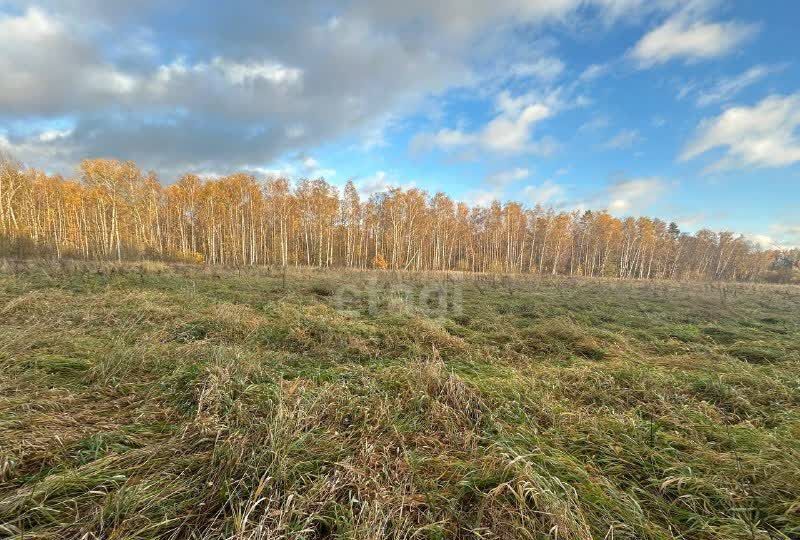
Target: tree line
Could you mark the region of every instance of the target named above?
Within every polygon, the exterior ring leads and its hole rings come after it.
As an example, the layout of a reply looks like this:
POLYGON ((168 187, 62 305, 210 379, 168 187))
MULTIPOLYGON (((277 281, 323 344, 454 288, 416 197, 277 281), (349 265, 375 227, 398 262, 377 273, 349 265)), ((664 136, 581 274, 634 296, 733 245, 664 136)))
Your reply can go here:
POLYGON ((494 202, 486 208, 455 201, 442 192, 431 195, 420 189, 392 189, 363 198, 350 180, 341 192, 323 179, 302 179, 294 186, 285 178, 258 179, 243 172, 209 180, 188 173, 173 184, 164 187, 153 173, 143 173, 134 163, 107 159, 83 160, 76 178, 65 178, 22 166, 8 159, 0 161, 0 252, 7 256, 36 256, 106 260, 152 259, 238 266, 243 265, 303 266, 421 270, 456 270, 478 272, 519 272, 546 275, 598 276, 645 279, 687 279, 748 280, 772 279, 788 266, 790 274, 798 264, 798 251, 762 250, 738 234, 701 230, 694 234, 682 233, 676 224, 645 217, 619 219, 604 211, 566 212, 538 206, 528 208, 517 202, 494 202))

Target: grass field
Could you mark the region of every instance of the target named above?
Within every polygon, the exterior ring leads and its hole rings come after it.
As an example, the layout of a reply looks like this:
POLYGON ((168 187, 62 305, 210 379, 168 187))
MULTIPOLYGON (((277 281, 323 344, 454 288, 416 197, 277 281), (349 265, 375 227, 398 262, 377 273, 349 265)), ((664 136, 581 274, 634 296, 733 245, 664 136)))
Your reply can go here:
POLYGON ((800 538, 800 287, 642 282, 318 271, 222 271, 152 265, 117 267, 30 265, 0 272, 0 536, 58 539, 278 538, 699 539, 800 538))

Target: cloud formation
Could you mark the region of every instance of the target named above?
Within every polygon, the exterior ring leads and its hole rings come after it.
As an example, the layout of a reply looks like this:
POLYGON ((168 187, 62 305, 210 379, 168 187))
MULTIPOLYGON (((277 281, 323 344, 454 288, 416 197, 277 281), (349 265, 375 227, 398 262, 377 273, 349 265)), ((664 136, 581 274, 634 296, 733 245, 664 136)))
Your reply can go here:
POLYGON ((19 15, 0 15, 0 71, 4 74, 0 80, 0 112, 21 116, 59 114, 90 109, 109 104, 125 96, 135 84, 133 77, 103 59, 100 53, 89 40, 71 31, 65 22, 35 7, 31 7, 19 15))
POLYGON ((702 10, 698 14, 697 3, 689 3, 685 9, 670 17, 660 25, 643 36, 630 51, 632 58, 638 62, 641 67, 649 67, 677 59, 688 61, 706 60, 727 54, 735 47, 756 34, 759 29, 758 25, 734 21, 722 22, 711 22, 704 20, 702 10))
POLYGON ((780 167, 789 165, 800 161, 800 144, 796 132, 800 122, 800 92, 789 96, 771 95, 752 107, 740 106, 728 108, 719 116, 702 121, 698 127, 694 137, 685 148, 680 157, 684 161, 690 160, 716 148, 724 148, 726 151, 723 157, 710 166, 709 170, 724 170, 739 167, 780 167))
POLYGON ((340 18, 313 17, 289 6, 273 6, 266 17, 251 3, 208 6, 220 19, 209 34, 202 20, 192 20, 193 27, 171 29, 170 41, 191 40, 190 57, 164 50, 171 42, 151 41, 154 57, 136 64, 115 59, 107 28, 126 34, 130 16, 114 13, 116 29, 106 20, 95 20, 76 27, 75 5, 55 3, 49 9, 27 8, 18 13, 0 14, 0 70, 0 117, 69 124, 69 136, 48 140, 30 132, 6 133, 6 145, 32 164, 65 167, 86 155, 106 155, 138 160, 144 167, 174 170, 183 168, 223 170, 267 163, 287 152, 301 151, 343 135, 375 129, 376 121, 418 102, 421 97, 467 81, 471 73, 458 50, 429 54, 423 46, 411 48, 395 28, 382 28, 355 12, 340 18), (253 17, 263 25, 256 36, 246 18, 253 17), (276 20, 291 21, 290 29, 273 28, 276 20), (62 161, 52 162, 55 153, 62 161))
POLYGON ((523 195, 527 201, 535 205, 554 205, 563 202, 565 194, 565 188, 549 179, 538 185, 528 185, 523 190, 523 195))
POLYGON ((411 141, 411 149, 418 152, 435 149, 446 151, 471 148, 498 154, 527 154, 550 155, 557 149, 557 143, 549 137, 533 140, 533 131, 536 125, 549 118, 566 106, 561 97, 561 91, 558 89, 543 96, 532 93, 515 96, 504 90, 496 98, 496 115, 487 124, 477 131, 465 131, 461 129, 443 128, 433 133, 427 132, 417 134, 411 141))
POLYGON ((514 182, 522 180, 530 176, 530 171, 526 168, 519 167, 509 170, 505 170, 492 174, 487 177, 487 182, 491 185, 499 187, 504 187, 514 182))
POLYGON ((793 224, 785 223, 783 224, 774 224, 769 227, 767 233, 750 233, 743 235, 749 240, 755 243, 762 249, 779 249, 783 250, 796 249, 800 249, 800 224, 793 224))
POLYGON ((630 129, 626 129, 621 131, 603 144, 603 147, 607 149, 615 149, 617 150, 628 149, 641 142, 644 140, 638 130, 630 129))
MULTIPOLYGON (((385 139, 384 126, 392 118, 413 110, 423 99, 456 88, 479 84, 476 67, 499 62, 499 51, 519 50, 509 69, 515 80, 536 80, 551 83, 567 71, 563 60, 548 55, 529 56, 525 45, 530 39, 516 31, 522 28, 535 33, 546 24, 599 20, 607 26, 625 15, 668 10, 670 2, 637 0, 561 0, 538 2, 519 0, 479 0, 466 4, 456 0, 436 2, 376 0, 287 2, 216 1, 136 2, 85 0, 40 0, 35 7, 23 0, 7 0, 0 8, 0 115, 7 125, 27 123, 26 129, 8 129, 3 135, 3 146, 31 164, 68 172, 80 157, 100 155, 137 160, 145 168, 156 168, 169 174, 186 169, 221 170, 262 167, 289 153, 308 151, 323 143, 345 137, 362 139, 364 149, 379 147, 385 139)), ((553 151, 553 141, 529 139, 534 126, 554 112, 549 105, 529 103, 517 110, 502 112, 479 134, 470 134, 481 147, 508 153, 553 151)), ((459 146, 458 133, 443 131, 434 142, 459 146)))
POLYGON ((659 177, 653 176, 649 177, 642 177, 622 178, 606 186, 596 193, 582 200, 573 200, 568 204, 579 211, 603 209, 616 216, 625 216, 646 214, 652 205, 661 199, 665 194, 669 185, 667 181, 659 177))
POLYGON ((695 103, 699 108, 728 102, 741 92, 763 80, 769 76, 779 73, 787 68, 787 64, 776 64, 772 65, 758 64, 737 75, 722 77, 703 82, 691 81, 683 83, 678 93, 678 98, 682 99, 693 94, 695 103))
POLYGON ((607 200, 606 207, 610 212, 618 215, 629 214, 635 210, 641 211, 656 202, 666 189, 668 185, 659 177, 643 177, 618 181, 610 186, 603 196, 607 200))
POLYGON ((356 187, 359 193, 362 197, 367 198, 373 195, 395 188, 399 188, 407 190, 415 187, 415 182, 405 182, 395 178, 385 171, 381 170, 367 177, 359 179, 355 182, 356 187))

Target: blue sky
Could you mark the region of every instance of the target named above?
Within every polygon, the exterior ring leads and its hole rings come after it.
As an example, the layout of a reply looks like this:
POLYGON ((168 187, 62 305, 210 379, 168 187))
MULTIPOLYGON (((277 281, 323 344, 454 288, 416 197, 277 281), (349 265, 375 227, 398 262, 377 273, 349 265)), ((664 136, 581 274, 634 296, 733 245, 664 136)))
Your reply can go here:
POLYGON ((99 156, 133 159, 169 183, 185 170, 213 176, 243 169, 257 175, 324 176, 339 187, 352 177, 364 195, 395 185, 420 187, 475 204, 511 199, 563 209, 607 209, 617 215, 650 215, 677 221, 685 231, 706 227, 739 231, 766 245, 800 246, 800 68, 797 64, 799 3, 789 0, 724 2, 715 0, 490 0, 299 2, 133 2, 90 0, 0 1, 0 149, 33 166, 70 175, 81 158, 99 156))

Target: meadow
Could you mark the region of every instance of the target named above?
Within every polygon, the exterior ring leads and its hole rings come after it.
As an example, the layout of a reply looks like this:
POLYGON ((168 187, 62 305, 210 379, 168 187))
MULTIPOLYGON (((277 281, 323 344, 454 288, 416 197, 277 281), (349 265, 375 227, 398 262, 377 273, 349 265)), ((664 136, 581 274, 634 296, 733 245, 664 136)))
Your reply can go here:
POLYGON ((439 273, 313 270, 228 269, 154 264, 4 263, 0 269, 0 536, 34 539, 548 539, 800 539, 800 286, 439 273))

